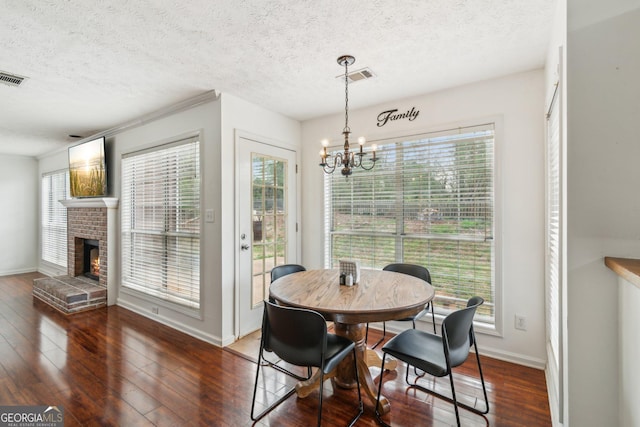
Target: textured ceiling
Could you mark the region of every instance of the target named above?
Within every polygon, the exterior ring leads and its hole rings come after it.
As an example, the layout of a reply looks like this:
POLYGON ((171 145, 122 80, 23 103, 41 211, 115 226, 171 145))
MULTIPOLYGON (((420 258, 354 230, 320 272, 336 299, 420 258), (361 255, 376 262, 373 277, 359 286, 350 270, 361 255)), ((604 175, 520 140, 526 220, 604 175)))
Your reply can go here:
POLYGON ((343 110, 343 83, 335 77, 344 72, 335 59, 345 53, 357 57, 352 70, 369 67, 377 77, 350 85, 350 108, 356 108, 544 66, 556 0, 246 0, 2 0, 0 19, 0 70, 29 78, 19 88, 0 84, 0 153, 38 155, 66 145, 70 134, 88 136, 213 89, 232 94, 300 121, 343 110))

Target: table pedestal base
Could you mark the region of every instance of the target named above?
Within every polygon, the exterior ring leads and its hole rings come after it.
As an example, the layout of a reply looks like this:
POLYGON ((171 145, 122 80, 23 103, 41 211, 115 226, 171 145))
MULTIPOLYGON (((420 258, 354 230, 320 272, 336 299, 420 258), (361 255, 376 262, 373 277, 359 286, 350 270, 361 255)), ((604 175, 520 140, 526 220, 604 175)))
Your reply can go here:
MULTIPOLYGON (((371 375, 369 368, 371 366, 381 367, 381 360, 376 352, 367 348, 365 340, 365 324, 345 324, 334 322, 335 334, 349 338, 355 342, 356 362, 362 392, 375 404, 378 390, 371 375)), ((324 376, 324 380, 332 378, 338 387, 350 389, 356 387, 355 373, 353 369, 353 363, 352 356, 347 356, 338 366, 335 370, 324 376)), ((314 390, 318 388, 321 374, 319 370, 308 380, 300 382, 296 385, 297 395, 302 398, 306 397, 314 390)), ((387 414, 390 410, 390 403, 386 397, 380 396, 379 409, 380 414, 387 414)), ((392 359, 385 364, 385 369, 395 370, 398 362, 392 359)))

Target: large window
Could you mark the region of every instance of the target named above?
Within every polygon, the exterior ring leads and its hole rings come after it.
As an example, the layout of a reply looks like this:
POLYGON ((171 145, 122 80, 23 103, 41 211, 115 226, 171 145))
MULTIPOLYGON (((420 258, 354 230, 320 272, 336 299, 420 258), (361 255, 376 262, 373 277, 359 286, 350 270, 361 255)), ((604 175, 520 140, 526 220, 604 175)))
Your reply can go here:
POLYGON ((42 198, 41 203, 41 258, 45 261, 66 268, 67 266, 67 221, 66 208, 59 201, 69 198, 69 175, 68 170, 63 170, 44 174, 43 173, 41 185, 42 198))
POLYGON ((192 308, 200 308, 200 155, 199 142, 196 137, 184 140, 125 155, 122 160, 122 217, 121 221, 122 241, 122 286, 168 301, 192 308))
POLYGON ((339 259, 357 259, 364 268, 379 269, 392 262, 405 262, 423 265, 429 269, 436 292, 435 308, 442 313, 464 306, 469 296, 478 295, 485 299, 485 303, 478 312, 478 319, 491 324, 495 323, 494 164, 494 124, 487 124, 376 142, 383 145, 378 150, 379 160, 372 171, 356 170, 352 176, 346 179, 340 174, 325 175, 326 266, 337 268, 339 259))

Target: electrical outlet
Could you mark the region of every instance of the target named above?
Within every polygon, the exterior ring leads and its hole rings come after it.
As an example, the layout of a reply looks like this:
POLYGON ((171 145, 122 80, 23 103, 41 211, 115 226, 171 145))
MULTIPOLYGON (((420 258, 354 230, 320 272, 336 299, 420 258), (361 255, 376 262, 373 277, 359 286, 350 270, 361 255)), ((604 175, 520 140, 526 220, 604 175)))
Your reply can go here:
POLYGON ((152 313, 157 314, 158 314, 159 310, 159 308, 155 306, 154 305, 151 309, 152 313))
POLYGON ((215 214, 213 209, 207 209, 205 212, 205 222, 207 222, 211 223, 215 222, 215 214))
POLYGON ((515 317, 515 329, 526 331, 527 327, 526 322, 526 317, 521 315, 516 314, 515 317))

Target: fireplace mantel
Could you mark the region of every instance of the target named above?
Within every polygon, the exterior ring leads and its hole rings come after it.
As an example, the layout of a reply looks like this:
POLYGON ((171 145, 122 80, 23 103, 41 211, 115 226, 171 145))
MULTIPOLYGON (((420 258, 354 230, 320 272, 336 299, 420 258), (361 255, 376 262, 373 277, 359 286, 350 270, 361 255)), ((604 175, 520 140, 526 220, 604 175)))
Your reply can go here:
POLYGON ((118 204, 118 198, 108 197, 97 197, 95 198, 82 198, 59 200, 63 205, 68 208, 85 208, 96 207, 100 208, 105 207, 109 209, 113 209, 117 208, 118 204))

